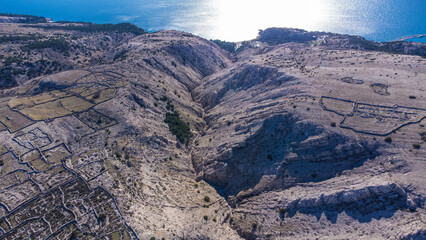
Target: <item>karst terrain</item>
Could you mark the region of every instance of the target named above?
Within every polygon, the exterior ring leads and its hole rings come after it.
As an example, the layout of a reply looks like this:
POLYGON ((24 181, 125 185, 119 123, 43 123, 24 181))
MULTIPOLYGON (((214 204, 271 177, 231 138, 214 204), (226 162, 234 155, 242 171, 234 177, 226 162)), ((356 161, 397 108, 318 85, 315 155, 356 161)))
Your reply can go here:
POLYGON ((376 43, 356 36, 280 28, 262 30, 256 39, 238 43, 212 41, 187 33, 169 30, 149 33, 131 24, 101 24, 62 22, 49 22, 32 16, 3 14, 0 21, 0 239, 307 239, 426 239, 426 44, 409 42, 376 43))

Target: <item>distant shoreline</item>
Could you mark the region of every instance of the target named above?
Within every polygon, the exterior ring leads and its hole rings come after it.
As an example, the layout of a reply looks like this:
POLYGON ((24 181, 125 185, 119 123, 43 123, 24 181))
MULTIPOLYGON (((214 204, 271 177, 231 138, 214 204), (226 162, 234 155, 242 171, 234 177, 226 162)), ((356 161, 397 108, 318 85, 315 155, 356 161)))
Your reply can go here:
MULTIPOLYGON (((36 21, 44 20, 41 22, 50 23, 88 23, 99 24, 101 23, 91 22, 72 21, 54 20, 53 18, 49 18, 41 16, 29 15, 24 14, 8 13, 0 13, 0 23, 3 22, 8 22, 1 19, 2 17, 5 18, 15 18, 20 19, 31 18, 35 18, 35 22, 36 21)), ((369 39, 364 36, 361 36, 368 40, 373 41, 378 43, 383 42, 392 42, 407 41, 419 43, 426 43, 426 34, 418 34, 416 35, 412 35, 399 38, 395 40, 384 40, 380 41, 373 39, 369 39)), ((136 23, 129 22, 140 28, 142 27, 140 26, 136 23)), ((343 33, 337 33, 340 34, 345 34, 343 33)), ((150 32, 152 31, 148 31, 146 32, 150 32)), ((162 29, 165 30, 167 29, 162 29)))
POLYGON ((418 34, 416 35, 408 36, 400 38, 396 40, 393 41, 407 41, 407 40, 419 38, 420 39, 426 38, 426 34, 418 34))

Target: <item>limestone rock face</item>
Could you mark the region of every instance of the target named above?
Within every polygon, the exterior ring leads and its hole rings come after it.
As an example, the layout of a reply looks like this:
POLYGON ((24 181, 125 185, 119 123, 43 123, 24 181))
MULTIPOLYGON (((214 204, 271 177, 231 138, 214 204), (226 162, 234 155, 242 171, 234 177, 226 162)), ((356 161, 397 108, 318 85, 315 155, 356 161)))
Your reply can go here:
POLYGON ((203 153, 198 157, 194 157, 196 163, 198 159, 203 159, 196 168, 200 170, 202 178, 213 185, 223 187, 224 195, 235 201, 236 196, 239 201, 246 196, 257 194, 261 192, 288 188, 298 183, 324 180, 335 176, 344 170, 353 168, 356 164, 360 164, 369 158, 375 158, 372 146, 363 145, 342 135, 328 131, 309 122, 300 120, 292 114, 272 116, 264 120, 260 128, 248 137, 234 146, 221 152, 213 159, 202 158, 203 153))

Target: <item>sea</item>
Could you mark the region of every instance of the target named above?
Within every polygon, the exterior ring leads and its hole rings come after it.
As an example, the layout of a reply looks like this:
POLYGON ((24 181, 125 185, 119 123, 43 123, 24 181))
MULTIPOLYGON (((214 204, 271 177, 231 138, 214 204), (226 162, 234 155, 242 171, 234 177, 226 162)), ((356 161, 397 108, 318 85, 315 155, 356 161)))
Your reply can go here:
MULTIPOLYGON (((403 37, 421 34, 426 34, 426 0, 167 0, 32 0, 0 0, 0 12, 36 15, 51 18, 55 21, 78 21, 98 23, 110 23, 131 22, 149 32, 167 29, 172 29, 188 32, 209 39, 218 39, 228 41, 240 41, 254 39, 257 35, 259 30, 271 27, 287 27, 298 28, 313 31, 323 31, 363 36, 367 39, 378 41, 392 41, 403 37)), ((409 39, 412 41, 426 42, 426 37, 409 39)))

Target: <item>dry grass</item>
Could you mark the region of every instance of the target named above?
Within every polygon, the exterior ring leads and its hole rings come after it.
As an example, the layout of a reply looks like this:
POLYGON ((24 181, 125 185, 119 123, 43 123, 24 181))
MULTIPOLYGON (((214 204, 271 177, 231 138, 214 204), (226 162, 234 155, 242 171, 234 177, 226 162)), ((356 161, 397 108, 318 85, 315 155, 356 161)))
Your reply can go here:
POLYGON ((35 105, 35 103, 30 99, 32 98, 21 98, 15 97, 11 99, 8 104, 9 104, 10 108, 17 110, 31 107, 35 105))
POLYGON ((73 113, 74 112, 79 112, 84 111, 88 109, 93 106, 93 104, 78 97, 73 96, 38 105, 28 108, 19 110, 21 113, 26 115, 35 120, 44 120, 53 118, 62 117, 73 113))
POLYGON ((22 162, 29 162, 38 158, 42 158, 41 157, 40 153, 36 150, 32 150, 32 151, 26 153, 22 156, 20 158, 22 162))
POLYGON ((44 162, 41 158, 37 158, 37 159, 31 161, 30 164, 36 171, 43 171, 47 170, 50 166, 44 162))
POLYGON ((94 94, 100 90, 104 89, 105 88, 107 87, 103 87, 103 86, 99 88, 99 86, 90 86, 92 87, 87 87, 85 90, 80 93, 81 96, 86 97, 90 95, 94 94))
POLYGON ((7 148, 3 145, 0 145, 0 155, 6 152, 7 152, 7 148))
POLYGON ((51 101, 70 96, 71 95, 67 93, 62 91, 56 90, 52 90, 54 91, 47 92, 40 94, 34 96, 21 98, 15 97, 10 100, 8 104, 13 109, 21 110, 22 109, 29 108, 35 105, 42 104, 51 101))
POLYGON ((49 92, 45 92, 31 97, 30 98, 36 105, 48 102, 57 99, 53 94, 52 96, 49 92))
POLYGON ((3 162, 3 166, 0 169, 0 176, 3 176, 14 170, 19 169, 28 170, 26 171, 30 171, 32 170, 25 165, 19 164, 17 159, 13 157, 12 153, 9 152, 1 156, 0 157, 0 161, 3 162))
POLYGON ((60 100, 63 107, 64 108, 70 111, 74 112, 78 112, 85 111, 95 105, 91 103, 80 98, 73 96, 72 97, 66 98, 60 100))
POLYGON ((120 234, 118 231, 113 233, 111 235, 112 240, 120 240, 120 234))
POLYGON ((57 98, 62 98, 71 96, 71 95, 63 91, 58 90, 55 90, 48 92, 52 95, 57 98))
POLYGON ((12 132, 14 132, 20 129, 30 125, 34 122, 27 118, 23 115, 21 113, 10 110, 8 107, 2 107, 4 108, 0 108, 0 121, 12 132))
POLYGON ((8 130, 7 129, 7 127, 3 124, 0 122, 0 131, 8 130))
POLYGON ((323 98, 322 100, 324 105, 327 109, 339 112, 339 113, 344 114, 346 115, 351 113, 353 109, 353 103, 349 102, 341 101, 327 98, 323 98))
POLYGON ((63 84, 70 85, 77 79, 86 75, 90 74, 90 72, 83 70, 70 70, 72 71, 67 71, 58 73, 53 75, 50 75, 49 78, 50 79, 55 82, 63 84))
POLYGON ((93 82, 97 82, 97 80, 94 75, 91 75, 84 77, 74 82, 77 83, 86 83, 93 82))
POLYGON ((48 152, 43 152, 43 154, 46 158, 49 163, 54 165, 62 162, 60 161, 71 154, 61 145, 61 146, 55 148, 47 151, 48 152))
POLYGON ((95 104, 111 99, 114 97, 115 90, 112 88, 108 88, 110 89, 105 89, 97 93, 91 95, 87 97, 88 100, 92 100, 95 104))
POLYGON ((66 109, 61 106, 61 100, 57 100, 55 101, 46 103, 34 106, 33 107, 20 110, 21 113, 26 115, 33 119, 38 121, 53 118, 65 116, 71 114, 72 112, 66 109))
POLYGON ((79 85, 80 86, 82 87, 73 87, 66 89, 70 92, 80 94, 84 91, 86 90, 87 86, 83 86, 79 85))

